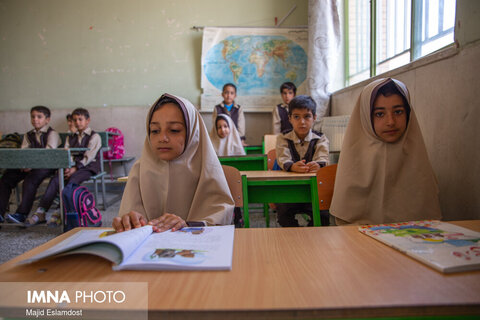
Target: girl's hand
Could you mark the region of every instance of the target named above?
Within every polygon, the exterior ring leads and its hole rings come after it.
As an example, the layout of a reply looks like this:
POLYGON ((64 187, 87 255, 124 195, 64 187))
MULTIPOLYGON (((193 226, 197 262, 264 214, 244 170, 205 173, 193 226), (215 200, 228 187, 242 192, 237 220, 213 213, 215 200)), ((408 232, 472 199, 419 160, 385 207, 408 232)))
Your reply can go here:
POLYGON ((130 212, 120 217, 115 217, 112 223, 112 227, 114 228, 116 232, 128 231, 134 228, 139 228, 146 225, 148 223, 147 222, 144 216, 137 212, 133 211, 130 212))
POLYGON ((168 213, 164 213, 161 217, 152 220, 148 222, 148 224, 153 226, 154 233, 155 232, 163 232, 172 229, 172 231, 176 231, 182 228, 187 226, 186 222, 181 218, 180 217, 173 214, 168 213))

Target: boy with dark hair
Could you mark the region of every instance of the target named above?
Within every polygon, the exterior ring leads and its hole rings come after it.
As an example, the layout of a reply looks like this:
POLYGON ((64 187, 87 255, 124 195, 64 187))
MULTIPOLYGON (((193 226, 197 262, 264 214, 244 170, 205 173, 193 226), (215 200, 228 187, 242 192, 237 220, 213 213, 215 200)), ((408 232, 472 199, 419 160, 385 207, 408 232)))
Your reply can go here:
MULTIPOLYGON (((321 133, 312 131, 312 127, 316 117, 316 104, 311 97, 305 95, 301 95, 294 98, 289 104, 289 120, 292 125, 293 129, 277 136, 276 152, 278 165, 285 171, 302 173, 315 172, 320 168, 328 164, 329 158, 329 140, 321 133)), ((311 203, 293 204, 288 204, 277 204, 277 215, 279 224, 283 227, 294 227, 299 226, 298 222, 295 218, 295 214, 300 213, 307 213, 312 217, 312 208, 311 203)), ((328 217, 322 217, 322 226, 328 223, 328 217)), ((311 217, 311 219, 309 225, 314 225, 311 217)))
MULTIPOLYGON (((80 184, 99 172, 100 170, 100 155, 99 151, 101 147, 101 137, 89 127, 90 118, 89 113, 85 108, 77 108, 72 113, 72 118, 77 131, 71 135, 67 136, 65 148, 88 148, 87 151, 76 153, 73 157, 73 161, 76 165, 71 168, 65 169, 65 176, 66 184, 80 184)), ((59 190, 59 185, 58 176, 54 176, 50 181, 46 191, 40 202, 38 209, 29 219, 29 225, 33 225, 45 219, 45 214, 50 207, 55 197, 59 190)), ((51 217, 48 224, 54 226, 61 224, 61 213, 56 212, 51 217)))
MULTIPOLYGON (((23 184, 22 199, 15 213, 6 215, 7 222, 15 223, 22 225, 29 213, 32 207, 37 189, 44 179, 52 175, 55 171, 51 169, 10 169, 5 172, 0 181, 0 221, 4 221, 4 216, 10 197, 11 191, 19 182, 23 180, 23 184)), ((31 123, 34 129, 26 133, 23 138, 21 148, 57 148, 60 143, 60 139, 59 134, 48 125, 51 113, 47 107, 43 106, 34 106, 30 111, 31 123)))
POLYGON ((240 105, 236 104, 234 100, 237 95, 237 87, 232 83, 228 83, 223 86, 222 91, 223 102, 215 106, 213 111, 212 118, 212 122, 215 123, 218 114, 225 114, 229 116, 233 121, 240 135, 243 144, 245 145, 245 119, 243 109, 240 105))
POLYGON ((274 109, 272 114, 273 126, 273 134, 279 134, 288 131, 292 129, 292 125, 289 121, 289 117, 288 105, 292 99, 296 96, 296 91, 297 89, 294 83, 290 82, 286 82, 281 85, 280 90, 281 95, 283 103, 277 105, 274 109))
POLYGON ((78 130, 75 127, 73 120, 72 113, 71 115, 70 113, 66 115, 66 117, 68 128, 68 133, 71 134, 75 133, 78 130))

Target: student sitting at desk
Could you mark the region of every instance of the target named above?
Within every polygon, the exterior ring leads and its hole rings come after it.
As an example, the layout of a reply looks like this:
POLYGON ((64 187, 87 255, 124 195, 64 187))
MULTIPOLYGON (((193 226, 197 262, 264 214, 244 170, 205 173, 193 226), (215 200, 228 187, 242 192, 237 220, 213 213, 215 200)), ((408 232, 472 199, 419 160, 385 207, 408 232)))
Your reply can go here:
POLYGON ((225 114, 231 117, 240 135, 243 144, 245 145, 245 119, 243 109, 240 105, 236 104, 234 100, 237 95, 237 87, 232 83, 228 83, 223 86, 222 92, 223 102, 215 106, 212 115, 212 120, 214 123, 218 114, 225 114))
POLYGON ((191 225, 216 225, 231 224, 234 204, 230 191, 218 158, 209 140, 208 134, 202 119, 197 110, 188 100, 164 93, 152 106, 147 116, 146 130, 147 132, 141 157, 131 169, 122 199, 118 217, 114 218, 112 226, 119 232, 151 224, 157 233, 171 229, 174 231, 186 226, 187 222, 191 225))
MULTIPOLYGON (((49 169, 12 169, 7 170, 0 181, 0 222, 3 222, 5 213, 10 197, 11 191, 19 182, 23 180, 23 186, 22 199, 15 213, 6 215, 7 221, 13 223, 22 225, 32 208, 36 192, 42 181, 53 174, 55 170, 49 169)), ((60 139, 59 134, 48 125, 51 114, 50 110, 44 106, 36 106, 31 109, 30 113, 31 123, 34 128, 24 135, 21 148, 57 148, 60 143, 60 139)))
POLYGON ((289 120, 288 105, 292 99, 296 96, 296 91, 297 89, 294 83, 290 82, 286 82, 281 85, 280 90, 281 95, 283 103, 277 105, 274 109, 272 114, 273 124, 273 134, 279 134, 291 130, 292 126, 289 120))
MULTIPOLYGON (((89 150, 77 153, 72 157, 76 165, 71 168, 65 169, 65 173, 66 183, 71 184, 80 184, 89 179, 93 175, 100 173, 100 155, 99 151, 101 147, 101 137, 89 127, 90 119, 89 112, 83 108, 77 108, 72 113, 73 121, 77 130, 74 134, 67 136, 65 148, 88 148, 89 150)), ((59 185, 58 176, 54 176, 50 181, 48 185, 45 193, 41 199, 37 211, 27 220, 27 226, 37 224, 45 221, 45 214, 49 209, 53 201, 59 190, 59 185)), ((54 226, 61 224, 61 213, 55 212, 51 217, 48 224, 54 226)))
MULTIPOLYGON (((329 142, 326 136, 311 129, 316 117, 316 104, 311 97, 305 95, 301 95, 293 98, 289 105, 289 119, 294 129, 277 136, 276 151, 278 165, 285 171, 300 172, 298 173, 316 172, 319 168, 328 164, 329 158, 329 142)), ((297 204, 288 204, 277 204, 277 209, 278 223, 283 227, 294 227, 299 226, 298 222, 295 218, 296 213, 308 213, 312 218, 312 207, 311 203, 297 204)), ((322 216, 322 225, 327 225, 328 217, 322 216)), ((309 225, 313 225, 313 219, 311 219, 309 225)))
POLYGON ((210 133, 210 138, 212 142, 214 149, 218 156, 227 156, 244 155, 246 154, 239 134, 232 120, 228 115, 224 114, 219 114, 217 117, 210 133))
POLYGON ((388 78, 375 80, 364 88, 353 111, 346 131, 336 175, 335 187, 330 212, 336 219, 336 224, 377 224, 429 219, 438 219, 442 218, 439 203, 437 182, 429 160, 420 128, 410 101, 409 93, 405 85, 400 81, 388 78))

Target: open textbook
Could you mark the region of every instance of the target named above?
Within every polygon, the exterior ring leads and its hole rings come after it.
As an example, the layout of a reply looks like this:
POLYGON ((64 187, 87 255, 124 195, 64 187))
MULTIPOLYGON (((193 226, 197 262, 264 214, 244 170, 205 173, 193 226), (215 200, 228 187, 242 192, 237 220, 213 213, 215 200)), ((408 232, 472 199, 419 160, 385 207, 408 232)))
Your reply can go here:
POLYGON ((360 226, 359 231, 380 241, 442 272, 447 273, 480 269, 480 233, 448 223, 434 220, 432 221, 417 221, 400 223, 360 226))
POLYGON ((187 227, 175 232, 169 231, 158 233, 154 233, 151 226, 146 226, 128 231, 117 233, 112 229, 87 229, 79 231, 63 241, 36 255, 20 262, 20 264, 29 263, 52 256, 72 254, 93 254, 114 262, 113 270, 231 270, 234 234, 234 225, 227 226, 201 227, 187 227))

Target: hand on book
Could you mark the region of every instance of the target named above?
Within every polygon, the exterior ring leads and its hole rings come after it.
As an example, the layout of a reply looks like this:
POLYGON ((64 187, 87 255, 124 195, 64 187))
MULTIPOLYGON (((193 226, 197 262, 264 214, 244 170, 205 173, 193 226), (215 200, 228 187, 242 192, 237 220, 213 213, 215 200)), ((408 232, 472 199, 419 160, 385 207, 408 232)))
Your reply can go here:
POLYGON ((153 230, 156 232, 162 232, 171 229, 174 231, 180 230, 182 228, 187 226, 186 222, 181 218, 180 217, 173 214, 167 213, 165 213, 160 217, 152 220, 148 222, 148 224, 153 226, 153 230))
POLYGON ((139 228, 146 225, 148 223, 147 222, 144 216, 137 212, 133 211, 132 211, 127 214, 126 214, 121 217, 115 217, 112 223, 112 226, 115 230, 117 232, 127 231, 135 228, 139 228))

